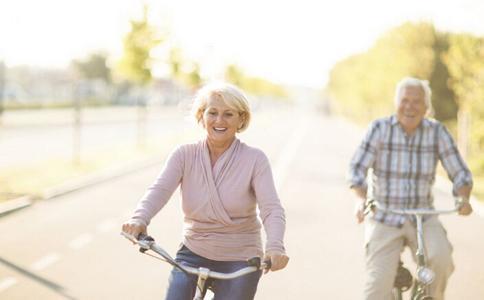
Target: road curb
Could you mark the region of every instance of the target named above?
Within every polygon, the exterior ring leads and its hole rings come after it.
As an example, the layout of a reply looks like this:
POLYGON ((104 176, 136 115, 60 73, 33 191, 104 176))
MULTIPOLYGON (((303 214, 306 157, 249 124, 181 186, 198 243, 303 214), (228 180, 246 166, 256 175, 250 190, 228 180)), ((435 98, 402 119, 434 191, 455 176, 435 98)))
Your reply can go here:
POLYGON ((129 174, 160 163, 164 160, 158 156, 147 159, 141 160, 119 167, 114 167, 98 171, 90 175, 76 179, 71 180, 66 182, 61 185, 46 189, 41 195, 41 200, 47 200, 93 185, 97 184, 129 174))
MULTIPOLYGON (((68 181, 60 185, 49 188, 44 190, 39 197, 35 197, 35 199, 44 200, 48 200, 93 185, 97 184, 129 174, 160 163, 163 161, 163 157, 157 156, 146 159, 137 161, 136 161, 120 167, 114 167, 98 171, 86 176, 68 181)), ((30 206, 34 203, 34 197, 30 195, 20 197, 0 203, 0 217, 30 206)))
POLYGON ((28 196, 23 196, 10 200, 0 203, 0 217, 29 206, 33 203, 33 199, 31 196, 27 195, 28 196))

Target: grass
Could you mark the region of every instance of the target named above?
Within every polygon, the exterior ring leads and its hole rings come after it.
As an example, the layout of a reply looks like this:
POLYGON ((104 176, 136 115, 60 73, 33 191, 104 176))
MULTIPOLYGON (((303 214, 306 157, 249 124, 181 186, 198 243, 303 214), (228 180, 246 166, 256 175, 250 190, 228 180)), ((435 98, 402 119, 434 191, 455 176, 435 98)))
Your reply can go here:
POLYGON ((71 160, 61 159, 50 159, 28 166, 8 168, 0 170, 0 201, 4 201, 16 197, 23 195, 31 195, 36 198, 40 197, 45 189, 59 185, 67 181, 82 177, 104 169, 125 163, 128 163, 140 158, 153 156, 163 151, 159 146, 152 145, 143 150, 125 147, 114 147, 97 154, 84 157, 79 164, 74 164, 71 160))

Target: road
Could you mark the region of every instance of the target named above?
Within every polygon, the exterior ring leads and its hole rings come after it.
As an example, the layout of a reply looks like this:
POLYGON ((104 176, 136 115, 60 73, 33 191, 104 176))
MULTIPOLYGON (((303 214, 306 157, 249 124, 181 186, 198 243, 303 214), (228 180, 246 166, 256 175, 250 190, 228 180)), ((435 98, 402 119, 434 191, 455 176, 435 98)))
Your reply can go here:
MULTIPOLYGON (((264 150, 270 158, 280 196, 287 213, 286 247, 291 260, 286 270, 265 275, 262 279, 256 299, 360 299, 364 278, 363 249, 363 226, 357 225, 352 216, 353 198, 344 181, 348 161, 362 134, 361 130, 341 120, 306 111, 293 111, 287 110, 256 117, 248 132, 241 135, 241 139, 264 150)), ((122 177, 50 200, 38 203, 33 206, 0 219, 0 299, 161 299, 166 287, 169 265, 140 254, 133 246, 119 235, 120 224, 128 217, 145 188, 155 177, 162 166, 156 165, 122 177)), ((484 294, 484 259, 484 241, 482 233, 484 218, 474 215, 469 217, 445 216, 441 218, 454 245, 455 272, 448 286, 447 299, 482 299, 484 294)), ((179 196, 177 192, 166 207, 155 217, 149 231, 165 249, 174 254, 181 237, 182 221, 179 196)), ((452 200, 447 192, 435 191, 438 198, 450 205, 452 200)))

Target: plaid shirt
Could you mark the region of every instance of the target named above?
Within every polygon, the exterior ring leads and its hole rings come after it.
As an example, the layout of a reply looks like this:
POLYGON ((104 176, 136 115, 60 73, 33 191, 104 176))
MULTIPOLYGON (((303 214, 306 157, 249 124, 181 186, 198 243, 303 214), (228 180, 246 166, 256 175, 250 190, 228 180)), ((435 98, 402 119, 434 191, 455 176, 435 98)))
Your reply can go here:
MULTIPOLYGON (((382 206, 398 209, 413 208, 433 208, 433 201, 432 188, 435 178, 437 164, 440 160, 453 184, 454 195, 462 185, 472 185, 472 175, 459 153, 451 136, 445 127, 437 121, 424 118, 412 137, 408 136, 401 127, 395 115, 372 122, 366 135, 351 161, 348 179, 351 186, 367 187, 366 179, 368 169, 373 169, 368 197, 377 201, 382 206)), ((373 216, 375 220, 391 226, 400 226, 406 221, 406 216, 386 213, 377 210, 373 216)))

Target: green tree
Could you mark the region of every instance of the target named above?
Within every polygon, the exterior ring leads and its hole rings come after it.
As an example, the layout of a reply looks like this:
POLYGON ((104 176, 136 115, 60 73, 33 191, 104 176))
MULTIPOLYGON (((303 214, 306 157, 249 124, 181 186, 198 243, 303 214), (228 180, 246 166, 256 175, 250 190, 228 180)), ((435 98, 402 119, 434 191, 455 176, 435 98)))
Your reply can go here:
MULTIPOLYGON (((450 46, 445 56, 445 60, 448 66, 450 77, 450 84, 455 94, 459 109, 457 114, 458 128, 458 136, 459 146, 464 155, 473 153, 479 156, 484 148, 484 104, 482 100, 484 97, 484 39, 468 34, 455 34, 450 37, 450 46)), ((484 161, 482 158, 479 166, 484 172, 484 161)))
POLYGON ((185 81, 188 86, 193 89, 200 87, 202 80, 202 78, 200 74, 200 67, 198 63, 194 62, 192 62, 189 70, 185 76, 185 81))
POLYGON ((101 79, 107 82, 111 82, 111 73, 110 69, 107 65, 107 55, 103 53, 92 53, 87 59, 83 60, 74 60, 72 64, 76 70, 80 73, 83 78, 92 79, 101 79))
POLYGON ((449 33, 437 33, 436 40, 434 47, 435 55, 436 59, 433 71, 429 79, 432 92, 432 102, 434 110, 434 115, 436 119, 447 123, 452 122, 456 119, 458 108, 453 90, 450 88, 448 83, 450 74, 447 65, 444 60, 445 53, 448 51, 449 45, 449 33))
POLYGON ((143 16, 141 20, 131 20, 131 30, 125 37, 123 43, 123 56, 119 64, 119 70, 122 76, 135 83, 143 85, 151 81, 152 77, 151 69, 152 65, 151 50, 161 42, 155 29, 148 21, 148 7, 145 5, 143 12, 143 16))
POLYGON ((436 32, 432 24, 426 23, 406 23, 383 34, 368 51, 345 59, 334 66, 330 74, 328 89, 337 109, 342 112, 360 121, 365 121, 394 112, 394 107, 393 97, 396 83, 405 76, 412 76, 427 79, 431 78, 438 58, 434 49, 437 39, 436 32))
POLYGON ((231 64, 226 67, 224 74, 225 80, 235 85, 252 94, 260 96, 265 96, 272 97, 280 99, 288 99, 288 94, 284 87, 280 85, 267 80, 262 78, 251 76, 246 75, 241 68, 233 64, 231 64))
POLYGON ((226 80, 237 86, 241 86, 243 81, 244 75, 242 70, 237 66, 233 64, 231 64, 226 67, 224 74, 225 80, 226 80))
POLYGON ((175 47, 171 49, 169 53, 168 62, 170 70, 172 77, 176 79, 181 77, 182 72, 182 68, 183 58, 182 53, 180 49, 175 47))

